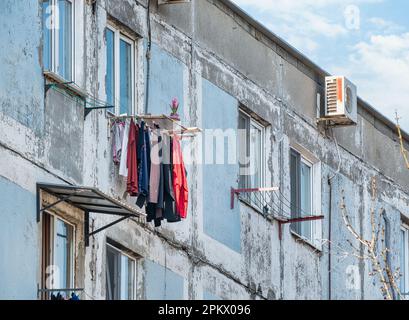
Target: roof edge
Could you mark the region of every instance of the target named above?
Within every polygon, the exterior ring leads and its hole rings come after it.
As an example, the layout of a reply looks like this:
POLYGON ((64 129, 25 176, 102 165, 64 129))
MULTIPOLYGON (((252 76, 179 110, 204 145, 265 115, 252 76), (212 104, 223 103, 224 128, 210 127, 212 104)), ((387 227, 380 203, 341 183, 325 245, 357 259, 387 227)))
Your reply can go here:
MULTIPOLYGON (((248 22, 252 26, 268 38, 279 45, 304 64, 312 69, 323 77, 332 75, 326 71, 298 50, 283 39, 267 28, 263 24, 252 17, 236 4, 229 0, 218 0, 230 9, 236 14, 248 22)), ((397 131, 396 124, 384 115, 374 107, 358 96, 358 105, 379 120, 398 135, 397 131)), ((402 137, 409 143, 409 134, 404 130, 402 130, 402 137)))

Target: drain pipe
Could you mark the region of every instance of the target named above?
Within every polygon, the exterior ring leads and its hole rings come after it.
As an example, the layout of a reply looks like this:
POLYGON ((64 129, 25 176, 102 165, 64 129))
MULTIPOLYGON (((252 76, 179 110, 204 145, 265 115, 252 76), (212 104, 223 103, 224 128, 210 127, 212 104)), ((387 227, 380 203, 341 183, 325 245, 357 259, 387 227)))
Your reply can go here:
POLYGON ((332 176, 328 175, 329 195, 329 203, 328 226, 328 299, 332 301, 332 217, 333 187, 332 180, 337 177, 341 170, 341 162, 342 160, 339 145, 336 137, 332 128, 331 129, 331 134, 336 146, 338 157, 338 167, 336 172, 332 176))
MULTIPOLYGON (((392 262, 389 250, 391 248, 390 243, 390 221, 387 215, 385 210, 382 211, 382 216, 384 221, 385 231, 385 246, 388 250, 386 253, 386 262, 390 270, 392 267, 392 262)), ((392 295, 393 300, 396 300, 397 296, 395 289, 391 282, 391 279, 389 279, 389 284, 391 289, 392 295)), ((389 274, 388 277, 390 276, 389 274)))
POLYGON ((329 193, 329 204, 328 225, 328 275, 328 300, 332 300, 332 192, 332 179, 329 175, 328 177, 329 193))

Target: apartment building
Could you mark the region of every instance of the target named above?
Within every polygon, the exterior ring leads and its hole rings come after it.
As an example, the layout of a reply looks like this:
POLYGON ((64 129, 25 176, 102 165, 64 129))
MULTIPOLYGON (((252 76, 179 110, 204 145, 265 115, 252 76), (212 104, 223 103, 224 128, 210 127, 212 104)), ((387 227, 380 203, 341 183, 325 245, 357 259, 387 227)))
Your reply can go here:
MULTIPOLYGON (((409 172, 405 167, 395 126, 361 98, 357 98, 356 123, 338 126, 322 120, 326 93, 326 72, 227 0, 158 1, 154 0, 2 0, 0 6, 2 25, 0 63, 0 299, 46 299, 59 292, 64 295, 76 294, 84 299, 382 299, 381 284, 369 259, 359 259, 355 253, 366 253, 364 246, 355 239, 344 220, 346 208, 352 227, 365 239, 372 238, 371 212, 385 231, 388 265, 403 275, 397 280, 401 293, 409 292, 409 172), (112 159, 113 136, 111 124, 125 115, 137 119, 154 119, 182 128, 199 128, 182 140, 189 192, 187 219, 157 227, 146 221, 145 212, 127 192, 127 184, 112 159), (180 122, 169 119, 171 100, 176 97, 179 101, 180 122), (248 168, 238 163, 240 158, 247 158, 248 168)), ((404 145, 409 137, 403 132, 404 145)))

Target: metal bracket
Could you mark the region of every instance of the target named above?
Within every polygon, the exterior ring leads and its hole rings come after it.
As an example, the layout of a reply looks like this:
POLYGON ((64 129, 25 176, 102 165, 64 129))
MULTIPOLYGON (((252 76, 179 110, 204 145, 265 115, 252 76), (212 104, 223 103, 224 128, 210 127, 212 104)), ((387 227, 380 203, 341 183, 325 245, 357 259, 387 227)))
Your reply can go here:
POLYGON ((322 216, 310 216, 308 217, 304 217, 289 219, 284 220, 280 220, 276 219, 278 221, 279 227, 279 239, 281 242, 282 238, 282 225, 287 224, 299 222, 315 221, 320 220, 322 220, 326 217, 322 216))
POLYGON ((37 210, 37 223, 39 223, 41 219, 41 213, 59 204, 60 203, 65 202, 71 198, 81 193, 82 192, 76 192, 69 195, 61 198, 53 203, 43 208, 41 208, 40 189, 37 185, 37 204, 36 202, 37 210))
POLYGON ((47 94, 50 89, 54 87, 60 87, 67 86, 74 83, 73 81, 69 81, 71 82, 58 83, 54 83, 46 84, 45 87, 45 94, 47 94))
POLYGON ((85 120, 91 111, 99 109, 110 109, 115 107, 113 106, 104 106, 92 107, 88 107, 84 106, 84 120, 85 120))
POLYGON ((231 210, 233 210, 235 205, 235 198, 236 194, 238 196, 243 193, 265 192, 274 192, 279 191, 279 188, 277 187, 272 187, 270 188, 257 188, 241 189, 237 189, 231 188, 230 195, 230 204, 231 210))
POLYGON ((137 217, 136 215, 132 214, 126 215, 96 230, 91 232, 89 230, 89 212, 85 212, 85 218, 84 229, 85 235, 84 233, 85 241, 85 247, 89 247, 89 238, 101 232, 106 229, 111 227, 119 223, 132 217, 137 217))

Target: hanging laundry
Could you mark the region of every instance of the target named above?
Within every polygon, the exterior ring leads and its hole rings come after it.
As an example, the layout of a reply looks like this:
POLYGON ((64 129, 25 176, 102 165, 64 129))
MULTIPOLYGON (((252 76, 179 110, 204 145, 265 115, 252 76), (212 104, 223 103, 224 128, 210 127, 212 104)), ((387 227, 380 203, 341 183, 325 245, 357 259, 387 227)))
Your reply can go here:
POLYGON ((138 195, 138 179, 137 156, 137 145, 139 134, 139 130, 133 120, 131 120, 129 130, 128 146, 127 153, 127 168, 128 172, 127 183, 127 191, 130 196, 135 197, 138 195))
POLYGON ((124 129, 122 142, 121 153, 120 165, 119 170, 119 174, 124 177, 127 177, 128 175, 127 161, 128 147, 129 134, 130 124, 127 122, 124 129))
POLYGON ((176 136, 174 136, 172 146, 172 153, 173 175, 173 188, 175 195, 176 211, 184 220, 187 216, 188 202, 188 185, 186 177, 186 172, 183 159, 183 155, 181 149, 179 138, 176 136))
POLYGON ((140 127, 138 149, 138 160, 139 166, 138 183, 139 193, 138 198, 136 204, 141 208, 143 207, 149 195, 149 184, 150 160, 150 151, 151 147, 150 144, 150 140, 148 128, 146 128, 146 124, 142 120, 140 127))
POLYGON ((181 222, 181 217, 175 209, 175 195, 173 181, 173 155, 172 140, 169 135, 165 135, 163 141, 163 164, 164 186, 164 218, 170 223, 181 222))
POLYGON ((151 193, 152 195, 152 201, 149 201, 146 207, 147 221, 149 222, 154 221, 156 227, 161 226, 161 222, 164 218, 163 212, 164 206, 164 192, 163 157, 163 145, 162 140, 163 138, 158 129, 157 131, 158 135, 157 140, 157 146, 155 147, 152 146, 152 158, 156 161, 151 163, 151 170, 152 184, 150 184, 150 187, 157 187, 157 189, 151 193))
POLYGON ((117 165, 121 164, 120 163, 122 147, 123 133, 124 133, 125 123, 123 122, 116 122, 112 125, 111 129, 112 135, 112 148, 113 162, 117 165))
POLYGON ((159 140, 159 129, 151 130, 151 166, 150 171, 149 194, 149 203, 156 204, 158 203, 158 199, 160 179, 160 171, 161 159, 159 155, 161 144, 159 140))

